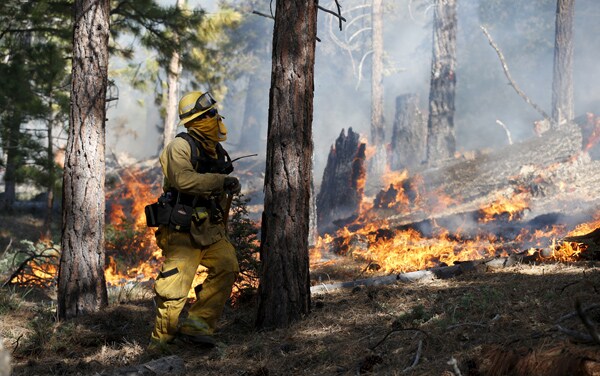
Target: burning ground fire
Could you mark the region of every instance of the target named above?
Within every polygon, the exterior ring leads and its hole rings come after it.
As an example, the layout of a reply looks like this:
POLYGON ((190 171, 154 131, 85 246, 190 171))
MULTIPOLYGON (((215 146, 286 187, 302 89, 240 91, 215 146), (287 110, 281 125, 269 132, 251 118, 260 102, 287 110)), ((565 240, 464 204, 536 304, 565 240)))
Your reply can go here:
MULTIPOLYGON (((393 220, 394 213, 423 212, 435 218, 436 213, 459 204, 460 198, 450 197, 442 192, 427 192, 422 187, 422 181, 417 175, 410 178, 406 171, 385 173, 381 185, 388 188, 373 197, 363 197, 357 218, 334 233, 321 236, 311 251, 310 260, 313 268, 323 264, 344 261, 343 257, 332 260, 331 254, 345 255, 369 264, 371 270, 376 270, 382 273, 399 273, 452 264, 456 262, 503 256, 526 251, 532 253, 543 249, 548 260, 573 261, 586 249, 586 245, 558 241, 566 236, 574 236, 587 234, 600 227, 600 213, 590 222, 581 224, 571 231, 565 225, 555 225, 532 229, 523 228, 514 235, 501 236, 487 230, 495 224, 504 225, 518 222, 530 207, 530 193, 525 189, 502 195, 480 206, 475 221, 468 231, 460 227, 448 229, 434 219, 429 219, 429 231, 397 225, 393 220), (473 233, 473 226, 479 230, 473 233)), ((151 282, 156 276, 161 263, 162 254, 154 239, 154 229, 146 228, 144 206, 156 199, 160 193, 160 183, 148 177, 147 171, 134 170, 121 177, 118 187, 107 194, 107 232, 106 251, 108 260, 105 272, 106 280, 109 286, 122 286, 133 282, 138 283, 151 282)), ((56 275, 56 263, 43 262, 32 265, 32 273, 39 279, 50 279, 56 275)), ((205 277, 203 270, 198 271, 194 285, 200 284, 205 277)), ((19 276, 13 278, 12 283, 27 284, 27 280, 19 276)), ((365 188, 365 176, 360 179, 358 186, 361 191, 365 188)), ((189 296, 194 297, 193 288, 189 296)))
MULTIPOLYGON (((432 220, 429 234, 425 235, 416 229, 399 226, 394 227, 389 219, 377 219, 377 208, 384 211, 385 217, 391 217, 390 209, 398 213, 421 210, 435 215, 438 211, 457 204, 457 200, 435 192, 427 194, 418 186, 407 186, 408 175, 406 171, 384 174, 384 184, 388 189, 379 193, 375 198, 369 197, 363 199, 357 219, 332 234, 326 234, 319 238, 310 258, 315 266, 338 261, 328 261, 322 256, 334 253, 352 257, 369 264, 369 268, 388 273, 399 273, 420 270, 432 267, 451 265, 456 262, 503 256, 526 251, 531 254, 543 249, 548 261, 575 261, 586 245, 558 241, 561 237, 587 234, 600 226, 600 216, 594 221, 581 225, 569 232, 565 226, 559 225, 546 226, 542 229, 521 229, 515 237, 504 238, 491 232, 479 231, 473 234, 473 227, 485 229, 487 224, 517 222, 529 208, 529 193, 524 189, 509 195, 500 195, 494 200, 481 206, 478 211, 477 224, 471 227, 471 231, 464 231, 459 227, 451 232, 432 220)), ((417 178, 412 180, 412 184, 421 181, 417 178)))

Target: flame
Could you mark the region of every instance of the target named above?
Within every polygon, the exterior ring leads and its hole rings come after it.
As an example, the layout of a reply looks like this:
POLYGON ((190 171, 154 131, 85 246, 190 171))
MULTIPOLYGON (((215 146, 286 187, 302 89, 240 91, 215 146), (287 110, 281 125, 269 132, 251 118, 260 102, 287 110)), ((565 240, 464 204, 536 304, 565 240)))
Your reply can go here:
POLYGON ((494 202, 481 208, 480 210, 483 216, 479 221, 485 222, 489 222, 496 219, 503 214, 508 214, 508 220, 511 221, 517 219, 525 210, 529 208, 529 198, 527 194, 523 193, 519 193, 509 197, 499 195, 494 202))
MULTIPOLYGON (((389 221, 378 219, 377 210, 384 210, 382 217, 390 217, 389 209, 401 213, 425 212, 431 215, 460 203, 460 197, 452 197, 442 190, 428 191, 423 183, 423 179, 420 175, 410 176, 407 171, 388 171, 383 174, 382 181, 386 189, 381 191, 375 198, 363 196, 358 217, 354 222, 332 234, 326 234, 318 239, 316 246, 310 255, 312 265, 319 263, 324 255, 332 252, 352 257, 376 265, 379 272, 405 272, 452 264, 456 262, 491 257, 506 256, 511 253, 520 253, 524 250, 532 254, 549 247, 552 251, 548 258, 559 261, 576 260, 584 249, 581 245, 556 241, 562 236, 566 235, 566 227, 557 225, 531 231, 524 229, 513 239, 506 239, 496 235, 481 233, 464 237, 458 229, 452 234, 447 230, 436 225, 435 220, 429 219, 433 226, 432 236, 426 237, 414 229, 400 229, 391 227, 389 221)), ((518 187, 513 194, 498 195, 491 203, 481 206, 479 222, 504 221, 518 221, 529 207, 532 192, 518 187)), ((587 233, 600 226, 600 215, 597 223, 582 225, 569 235, 587 233)))
POLYGON ((585 146, 583 151, 588 151, 598 144, 600 140, 600 116, 596 116, 594 113, 586 113, 587 127, 592 129, 591 133, 585 146))
POLYGON ((162 258, 162 254, 154 239, 154 229, 146 227, 144 207, 150 203, 155 202, 161 191, 160 186, 149 180, 148 171, 129 168, 126 174, 121 177, 122 184, 107 195, 107 202, 108 224, 112 230, 113 234, 107 237, 106 250, 108 261, 105 271, 106 282, 110 285, 120 286, 130 281, 145 282, 155 277, 159 269, 162 258))

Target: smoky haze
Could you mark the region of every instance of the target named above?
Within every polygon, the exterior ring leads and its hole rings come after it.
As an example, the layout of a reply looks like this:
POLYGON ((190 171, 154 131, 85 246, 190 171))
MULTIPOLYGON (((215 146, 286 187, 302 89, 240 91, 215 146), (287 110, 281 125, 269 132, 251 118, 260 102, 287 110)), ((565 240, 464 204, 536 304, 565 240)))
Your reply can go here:
MULTIPOLYGON (((550 114, 556 0, 523 1, 519 0, 458 0, 457 71, 455 127, 458 151, 497 148, 508 144, 507 134, 495 121, 500 120, 510 131, 514 143, 535 136, 532 122, 542 119, 540 115, 515 92, 504 75, 500 61, 480 29, 480 25, 485 25, 504 55, 512 77, 530 99, 550 114)), ((315 182, 319 186, 330 148, 342 130, 351 127, 365 138, 370 138, 370 73, 371 65, 369 56, 364 60, 360 82, 357 74, 359 63, 369 48, 370 31, 358 32, 353 39, 353 57, 334 40, 343 41, 362 28, 368 28, 368 15, 350 24, 354 18, 370 12, 363 2, 340 0, 342 15, 348 19, 340 32, 337 20, 320 10, 315 71, 314 113, 313 119, 315 182)), ((433 11, 430 2, 415 0, 385 1, 384 30, 385 55, 384 104, 386 139, 390 142, 397 96, 409 93, 419 94, 421 110, 427 112, 430 79, 433 11)), ((119 103, 108 111, 108 143, 118 152, 127 152, 139 160, 155 157, 158 152, 160 135, 156 127, 161 122, 151 94, 141 94, 120 84, 119 103), (129 127, 138 133, 136 139, 121 132, 129 127)), ((580 0, 576 2, 574 28, 574 95, 576 116, 600 112, 600 94, 598 79, 600 73, 598 36, 600 31, 600 4, 595 0, 580 0)), ((246 79, 231 83, 230 96, 221 104, 230 137, 225 146, 233 157, 244 152, 238 148, 240 137, 257 137, 266 138, 268 108, 260 109, 258 119, 263 128, 261 135, 242 135, 245 98, 243 91, 246 79)), ((265 82, 269 82, 271 61, 261 61, 265 82)), ((267 85, 260 90, 264 103, 268 103, 269 89, 267 85)), ((319 5, 335 10, 335 3, 323 1, 319 5)), ((269 2, 265 1, 260 11, 268 14, 269 2)), ((271 19, 250 15, 262 18, 260 22, 273 23, 271 19)), ((266 43, 271 43, 271 36, 265 36, 266 43)))

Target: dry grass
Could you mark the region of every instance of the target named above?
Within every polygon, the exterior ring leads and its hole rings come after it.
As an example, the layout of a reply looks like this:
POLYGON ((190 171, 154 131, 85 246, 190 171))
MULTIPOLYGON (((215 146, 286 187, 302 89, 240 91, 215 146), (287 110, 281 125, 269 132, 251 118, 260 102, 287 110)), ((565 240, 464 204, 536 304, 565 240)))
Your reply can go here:
MULTIPOLYGON (((534 374, 531 367, 540 369, 534 360, 544 360, 544 364, 559 364, 570 367, 567 374, 584 374, 584 357, 600 361, 600 347, 573 342, 556 328, 556 323, 564 315, 573 311, 576 297, 587 305, 598 303, 600 291, 600 268, 594 262, 574 265, 559 264, 530 266, 520 265, 495 272, 463 275, 452 279, 344 291, 313 297, 313 313, 290 328, 258 333, 253 328, 255 307, 252 303, 236 308, 227 308, 218 333, 219 347, 207 352, 192 348, 173 346, 170 350, 184 359, 188 375, 346 375, 365 374, 390 375, 450 375, 454 368, 447 362, 454 356, 463 375, 534 374), (414 365, 420 342, 421 346, 418 362, 414 365)), ((44 296, 30 293, 23 297, 16 291, 3 290, 0 301, 13 307, 2 314, 0 331, 15 360, 15 375, 45 375, 108 374, 118 368, 148 362, 152 356, 145 351, 153 319, 153 307, 149 295, 132 295, 99 314, 58 324, 53 321, 53 305, 44 296)), ((563 326, 585 332, 577 316, 560 322, 563 326)), ((589 312, 596 321, 600 321, 600 309, 589 312)))

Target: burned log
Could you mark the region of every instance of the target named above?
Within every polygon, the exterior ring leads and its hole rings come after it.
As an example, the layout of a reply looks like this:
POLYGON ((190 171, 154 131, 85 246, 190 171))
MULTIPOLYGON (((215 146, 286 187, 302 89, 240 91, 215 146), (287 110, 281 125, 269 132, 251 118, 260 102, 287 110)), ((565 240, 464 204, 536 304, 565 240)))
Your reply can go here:
MULTIPOLYGON (((557 211, 555 195, 560 194, 565 185, 571 185, 570 190, 598 186, 600 166, 596 161, 586 161, 580 158, 582 137, 579 127, 570 126, 545 133, 542 137, 537 137, 520 143, 506 146, 498 150, 480 154, 470 158, 455 159, 436 168, 430 168, 399 182, 394 182, 393 188, 403 192, 407 202, 395 207, 387 201, 390 195, 380 192, 376 207, 379 218, 388 218, 394 226, 461 213, 475 211, 483 204, 491 202, 499 195, 509 196, 521 192, 535 198, 540 204, 540 210, 532 213, 532 217, 557 211), (573 187, 572 181, 579 182, 573 187)), ((583 198, 583 203, 591 200, 583 198)), ((572 194, 569 200, 575 199, 572 194)), ((598 197, 592 193, 591 197, 598 197)))
POLYGON ((425 281, 437 279, 446 279, 453 278, 468 273, 481 273, 489 270, 500 269, 513 266, 519 263, 530 263, 539 261, 542 257, 540 251, 530 255, 526 253, 516 254, 509 256, 461 262, 454 265, 437 267, 422 270, 357 280, 328 284, 315 285, 311 287, 311 294, 327 293, 332 291, 353 289, 362 286, 366 287, 388 285, 398 283, 408 283, 420 281, 425 281))
POLYGON ((320 234, 337 229, 333 222, 355 216, 358 212, 363 193, 365 170, 364 166, 366 145, 359 141, 360 136, 349 128, 347 135, 343 129, 330 151, 324 172, 321 187, 317 199, 317 221, 320 234))
POLYGON ((391 153, 389 162, 391 170, 399 170, 408 169, 410 172, 423 163, 426 157, 427 127, 426 117, 418 106, 419 98, 417 94, 406 94, 396 97, 396 111, 392 134, 391 145, 391 153))
POLYGON ((445 194, 451 197, 460 197, 464 203, 474 200, 491 192, 510 185, 515 176, 521 175, 525 166, 530 166, 534 169, 544 169, 555 163, 564 163, 578 154, 581 150, 582 139, 580 128, 571 126, 545 133, 542 137, 534 138, 524 142, 507 146, 489 153, 480 155, 470 160, 456 160, 437 168, 427 170, 422 174, 423 184, 430 192, 441 188, 445 194))

